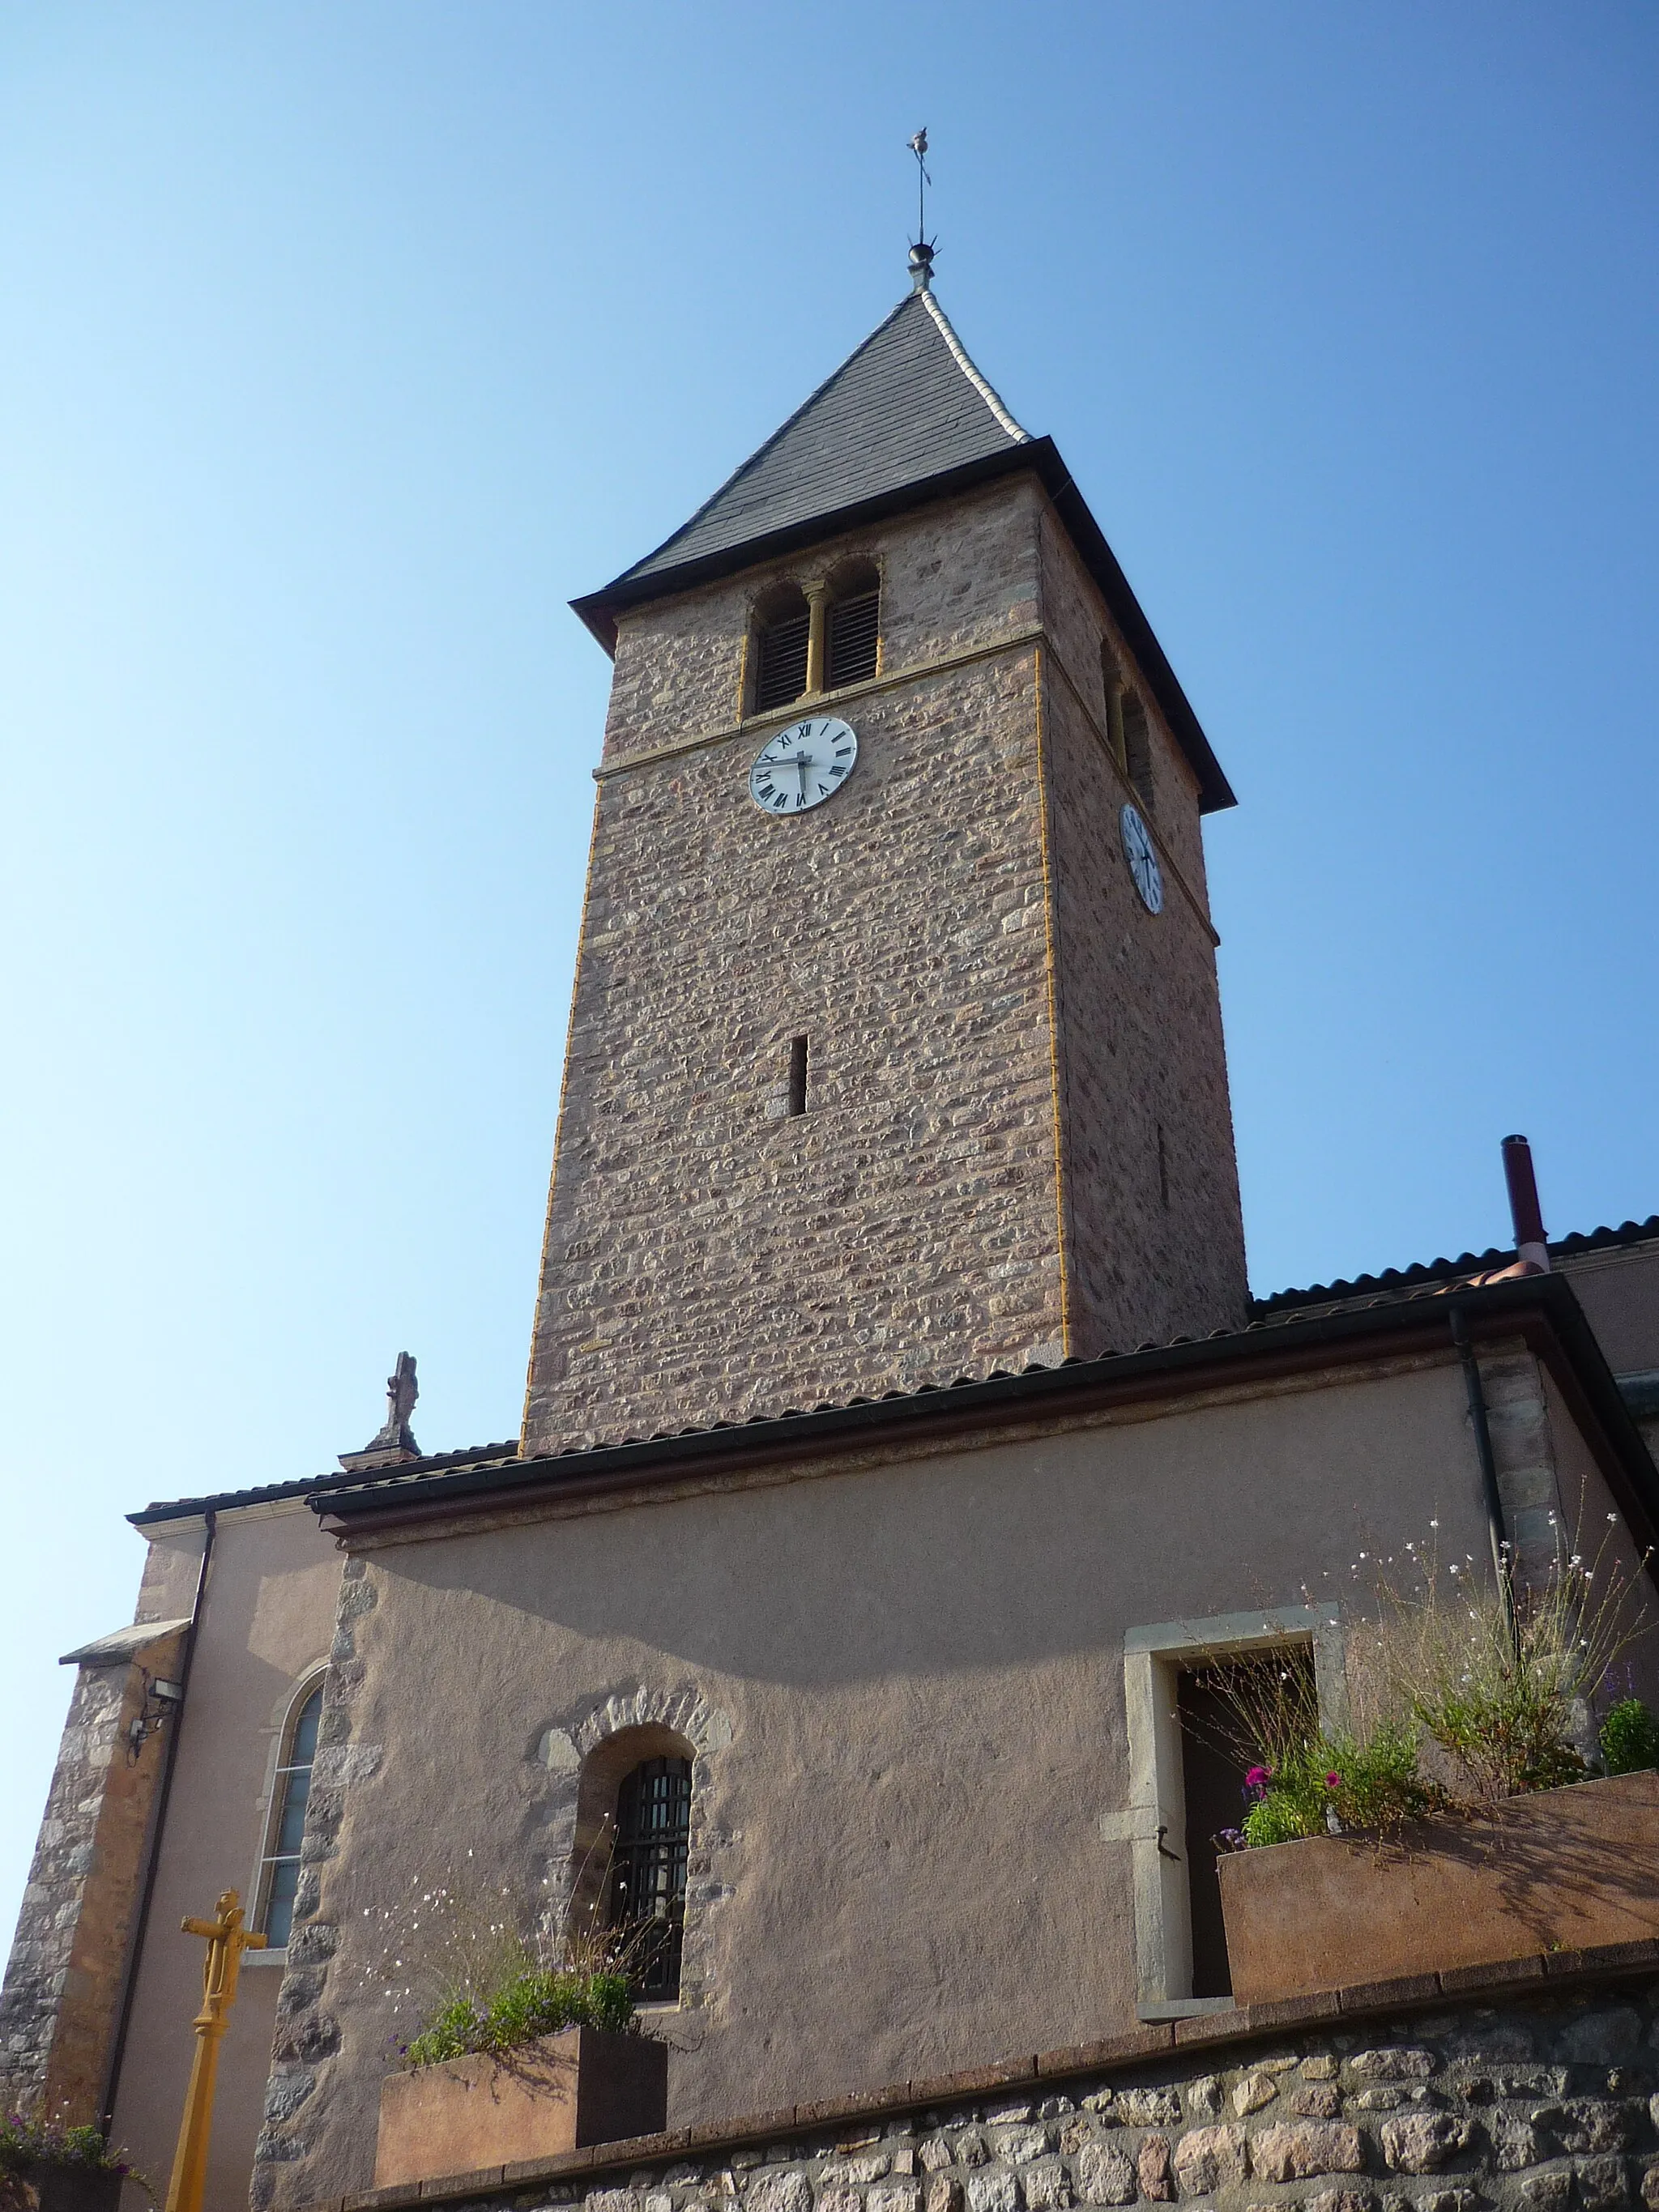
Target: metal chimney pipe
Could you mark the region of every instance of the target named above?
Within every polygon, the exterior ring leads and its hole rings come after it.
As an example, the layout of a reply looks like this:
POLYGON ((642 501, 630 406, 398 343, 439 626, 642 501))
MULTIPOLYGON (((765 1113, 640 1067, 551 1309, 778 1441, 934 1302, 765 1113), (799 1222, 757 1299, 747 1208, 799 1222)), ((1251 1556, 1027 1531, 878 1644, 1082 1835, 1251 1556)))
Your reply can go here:
POLYGON ((1532 1272, 1550 1273, 1551 1265, 1529 1144, 1525 1135, 1511 1134, 1502 1139, 1502 1152, 1518 1259, 1532 1272))

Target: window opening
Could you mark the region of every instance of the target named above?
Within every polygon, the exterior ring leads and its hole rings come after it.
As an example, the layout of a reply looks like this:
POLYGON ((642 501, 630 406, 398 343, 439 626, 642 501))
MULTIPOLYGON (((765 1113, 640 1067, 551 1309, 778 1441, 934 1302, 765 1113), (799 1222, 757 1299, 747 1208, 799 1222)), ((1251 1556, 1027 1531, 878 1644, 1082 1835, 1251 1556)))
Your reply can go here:
POLYGON ((1127 775, 1123 712, 1123 680, 1109 644, 1103 642, 1101 652, 1102 673, 1109 747, 1120 769, 1127 775))
POLYGON ((302 1703, 274 1778, 273 1807, 267 1850, 262 1863, 261 1905, 257 1923, 271 1949, 285 1948, 289 1937, 301 1868, 300 1854, 323 1698, 323 1686, 319 1682, 302 1703))
POLYGON ((760 629, 757 638, 757 660, 754 706, 757 713, 793 702, 805 693, 806 684, 810 614, 803 603, 798 611, 780 617, 760 629))
POLYGON ((1184 1854, 1187 1862, 1191 1929, 1192 1995, 1194 1998, 1225 1997, 1232 1993, 1217 1864, 1217 1835, 1239 1827, 1251 1799, 1244 1777, 1267 1753, 1249 1727, 1251 1715, 1287 1714, 1304 1705, 1310 1723, 1317 1725, 1317 1702, 1310 1647, 1301 1642, 1262 1656, 1216 1662, 1179 1672, 1176 1699, 1185 1805, 1184 1854))
POLYGON ((626 1777, 618 1793, 616 1838, 611 1863, 607 1924, 632 1940, 631 1977, 637 1993, 646 1998, 672 1997, 678 1994, 691 1798, 691 1764, 687 1759, 666 1757, 645 1761, 626 1777))
POLYGON ((829 619, 827 684, 831 689, 872 678, 877 674, 878 651, 879 589, 871 589, 838 601, 830 608, 829 619))
POLYGON ((788 1085, 788 1113, 791 1117, 803 1115, 806 1110, 808 1053, 808 1037, 802 1036, 793 1039, 791 1043, 788 1085))
POLYGON ((1146 710, 1139 697, 1128 691, 1122 698, 1123 763, 1127 778, 1134 788, 1146 814, 1150 817, 1155 814, 1151 731, 1146 710))

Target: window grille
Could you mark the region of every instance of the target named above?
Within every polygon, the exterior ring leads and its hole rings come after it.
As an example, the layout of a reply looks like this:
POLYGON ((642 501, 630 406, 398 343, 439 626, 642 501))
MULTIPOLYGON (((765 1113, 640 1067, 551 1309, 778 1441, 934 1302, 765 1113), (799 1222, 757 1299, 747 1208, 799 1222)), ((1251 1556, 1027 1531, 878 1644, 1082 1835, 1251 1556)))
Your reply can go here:
POLYGON ((879 591, 872 591, 842 600, 831 607, 829 617, 827 685, 831 689, 874 678, 877 672, 879 608, 879 591))
POLYGON ((289 1938, 301 1866, 300 1853, 323 1698, 322 1684, 319 1683, 301 1705, 274 1780, 272 1815, 266 1852, 262 1863, 260 1907, 256 1924, 272 1949, 284 1948, 289 1938))
POLYGON ((804 694, 806 685, 810 617, 805 610, 761 629, 757 640, 758 652, 754 708, 757 713, 791 703, 804 694))
POLYGON ((637 1994, 647 1999, 672 1997, 678 1994, 691 1792, 691 1762, 679 1758, 659 1758, 642 1763, 624 1779, 618 1795, 616 1838, 611 1865, 608 1924, 634 1939, 632 1977, 637 1994))

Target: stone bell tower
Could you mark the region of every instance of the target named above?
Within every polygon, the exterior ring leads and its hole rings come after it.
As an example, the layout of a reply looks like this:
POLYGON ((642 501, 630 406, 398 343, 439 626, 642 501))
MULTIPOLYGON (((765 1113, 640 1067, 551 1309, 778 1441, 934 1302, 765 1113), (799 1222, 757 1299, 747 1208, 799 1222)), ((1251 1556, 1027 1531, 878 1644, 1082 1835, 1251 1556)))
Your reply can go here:
POLYGON ((530 1365, 524 1444, 527 1453, 769 1414, 1241 1324, 1248 1293, 1200 816, 1233 799, 1206 738, 1114 557, 1051 441, 1023 430, 969 358, 916 264, 914 289, 802 408, 665 544, 576 609, 615 659, 530 1365))

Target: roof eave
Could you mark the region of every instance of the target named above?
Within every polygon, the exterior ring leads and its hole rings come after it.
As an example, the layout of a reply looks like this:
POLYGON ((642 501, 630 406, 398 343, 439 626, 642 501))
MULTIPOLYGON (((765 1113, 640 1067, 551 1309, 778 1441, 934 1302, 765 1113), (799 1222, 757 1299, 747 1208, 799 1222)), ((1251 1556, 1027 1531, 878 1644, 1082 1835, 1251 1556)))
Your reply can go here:
POLYGON ((569 605, 608 654, 615 655, 618 613, 789 556, 803 547, 954 495, 980 483, 1028 470, 1036 474, 1149 683, 1198 781, 1200 812, 1218 811, 1237 804, 1236 796, 1182 689, 1115 555, 1052 440, 1045 435, 883 494, 643 577, 626 574, 595 592, 573 599, 569 605))
POLYGON ((1596 1431, 1610 1485, 1640 1545, 1659 1539, 1659 1477, 1569 1283, 1544 1275, 1267 1326, 1135 1352, 779 1418, 456 1472, 405 1486, 392 1483, 341 1485, 313 1494, 310 1506, 332 1534, 386 1530, 608 1492, 653 1488, 779 1457, 831 1459, 853 1448, 867 1450, 881 1434, 982 1432, 989 1424, 1182 1395, 1233 1379, 1247 1366, 1261 1378, 1330 1364, 1333 1356, 1382 1341, 1401 1351, 1440 1346, 1452 1357, 1452 1308, 1461 1308, 1474 1341, 1531 1328, 1555 1350, 1580 1416, 1596 1431))

